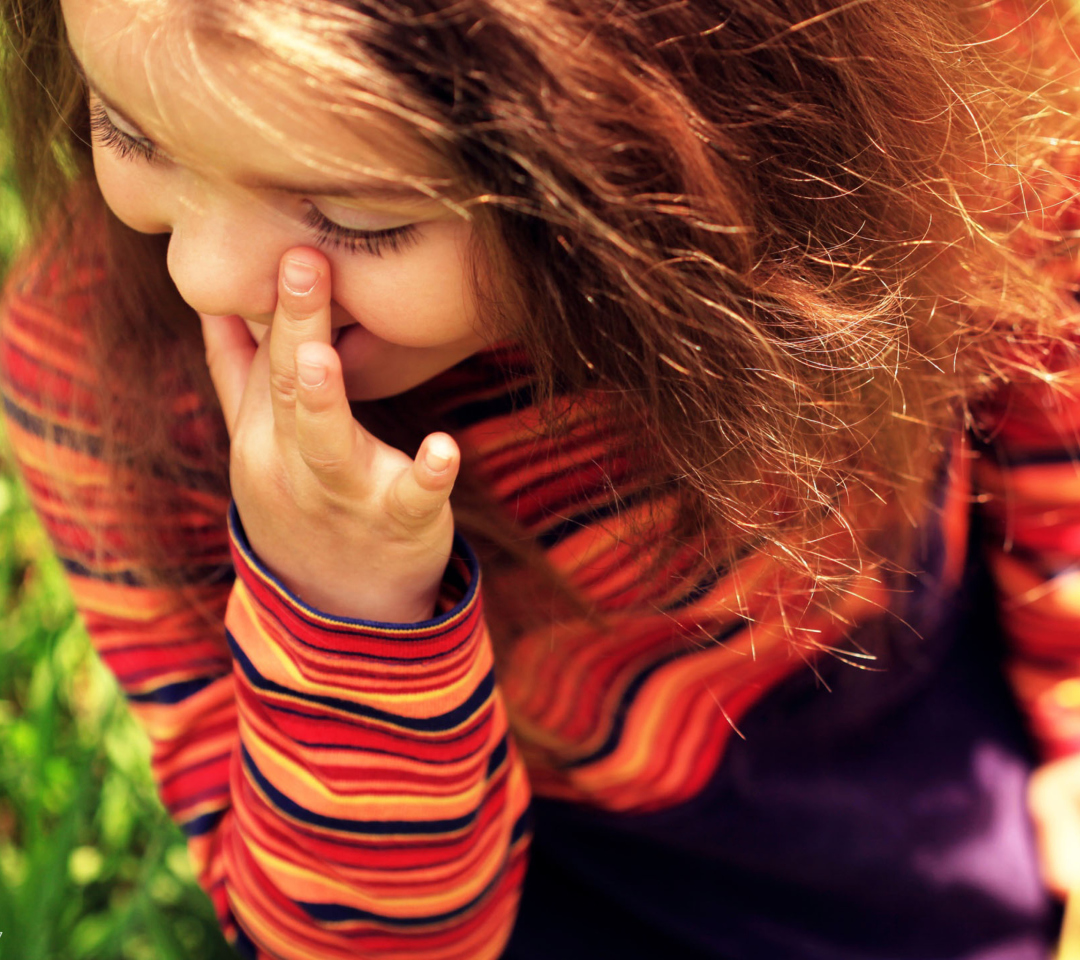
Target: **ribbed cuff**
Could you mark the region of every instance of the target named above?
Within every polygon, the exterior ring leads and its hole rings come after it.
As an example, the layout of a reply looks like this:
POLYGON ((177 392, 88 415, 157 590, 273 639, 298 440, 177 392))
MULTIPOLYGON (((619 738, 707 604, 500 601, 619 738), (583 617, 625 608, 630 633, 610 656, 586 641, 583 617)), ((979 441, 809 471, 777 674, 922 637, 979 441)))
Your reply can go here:
POLYGON ((462 632, 471 635, 479 618, 480 572, 476 556, 464 538, 456 533, 436 606, 437 614, 428 620, 406 624, 364 620, 330 615, 310 606, 289 590, 268 570, 251 548, 234 502, 231 502, 228 515, 231 550, 237 574, 252 598, 301 642, 327 650, 379 658, 393 654, 386 647, 408 647, 407 658, 440 656, 459 646, 463 639, 462 632))

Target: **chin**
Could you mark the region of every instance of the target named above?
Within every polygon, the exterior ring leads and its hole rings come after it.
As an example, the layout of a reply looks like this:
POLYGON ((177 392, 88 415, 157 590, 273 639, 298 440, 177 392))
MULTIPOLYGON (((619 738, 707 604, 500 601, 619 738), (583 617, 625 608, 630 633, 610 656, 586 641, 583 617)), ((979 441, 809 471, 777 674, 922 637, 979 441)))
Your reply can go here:
POLYGON ((381 400, 402 394, 436 376, 441 370, 434 371, 430 374, 395 375, 396 371, 384 369, 367 376, 364 371, 350 370, 345 373, 344 378, 346 395, 349 400, 359 402, 381 400))

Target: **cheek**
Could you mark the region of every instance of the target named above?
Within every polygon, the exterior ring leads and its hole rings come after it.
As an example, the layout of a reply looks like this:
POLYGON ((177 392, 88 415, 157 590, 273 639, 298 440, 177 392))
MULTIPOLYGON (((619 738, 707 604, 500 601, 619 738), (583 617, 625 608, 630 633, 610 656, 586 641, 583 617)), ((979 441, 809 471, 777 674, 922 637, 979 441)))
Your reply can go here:
POLYGON ((425 234, 417 245, 404 249, 400 254, 388 253, 381 259, 358 255, 331 256, 335 276, 339 278, 337 299, 344 308, 378 337, 407 346, 420 347, 435 346, 470 336, 477 327, 477 312, 466 266, 465 255, 471 229, 467 223, 436 221, 424 225, 425 234))
POLYGON ((166 233, 170 227, 157 209, 156 197, 161 196, 162 192, 156 176, 143 164, 130 163, 119 159, 96 147, 93 152, 95 175, 105 201, 116 216, 129 227, 143 233, 166 233))

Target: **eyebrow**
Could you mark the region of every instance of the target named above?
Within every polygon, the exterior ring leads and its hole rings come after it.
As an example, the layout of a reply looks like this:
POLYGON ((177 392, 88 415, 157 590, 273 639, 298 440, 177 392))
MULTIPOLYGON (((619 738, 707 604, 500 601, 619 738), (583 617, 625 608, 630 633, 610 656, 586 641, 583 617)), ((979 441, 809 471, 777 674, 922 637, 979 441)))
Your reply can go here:
MULTIPOLYGON (((294 195, 377 200, 386 201, 437 202, 438 198, 432 197, 416 187, 398 182, 374 183, 370 184, 342 181, 292 183, 260 176, 243 178, 241 185, 250 189, 273 191, 294 195)), ((155 143, 128 114, 107 96, 89 76, 72 47, 68 43, 68 52, 77 73, 84 83, 103 104, 138 135, 150 143, 155 143)))

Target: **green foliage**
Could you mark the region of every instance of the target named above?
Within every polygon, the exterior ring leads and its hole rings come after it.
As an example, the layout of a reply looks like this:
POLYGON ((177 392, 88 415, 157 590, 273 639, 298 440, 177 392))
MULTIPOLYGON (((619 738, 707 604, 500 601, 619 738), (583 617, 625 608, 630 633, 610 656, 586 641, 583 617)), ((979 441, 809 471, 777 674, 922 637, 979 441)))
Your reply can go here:
MULTIPOLYGON (((0 960, 224 960, 236 957, 221 937, 210 903, 193 878, 183 838, 158 801, 149 771, 149 744, 128 711, 114 679, 98 660, 75 614, 63 574, 16 477, 0 435, 0 960)), ((25 233, 23 214, 8 169, 6 144, 0 139, 0 277, 25 233)))
POLYGON ((72 608, 63 573, 6 462, 0 464, 0 932, 0 957, 22 960, 156 960, 233 957, 219 933, 208 900, 194 882, 183 839, 158 802, 148 768, 149 744, 129 713, 114 680, 94 654, 72 608))
POLYGON ((9 148, 7 142, 0 138, 0 276, 2 276, 12 253, 17 250, 25 236, 25 220, 22 207, 12 178, 9 160, 9 148))

